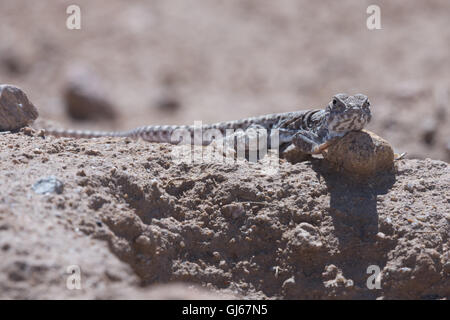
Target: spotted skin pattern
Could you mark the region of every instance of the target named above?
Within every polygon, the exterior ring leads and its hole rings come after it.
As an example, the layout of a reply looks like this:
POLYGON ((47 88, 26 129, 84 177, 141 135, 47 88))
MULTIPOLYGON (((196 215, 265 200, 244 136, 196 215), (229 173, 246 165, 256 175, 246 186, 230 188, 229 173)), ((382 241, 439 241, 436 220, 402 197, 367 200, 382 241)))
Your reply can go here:
POLYGON ((371 121, 370 101, 364 94, 349 95, 342 93, 335 95, 325 109, 306 110, 274 114, 206 125, 200 127, 183 125, 179 126, 162 125, 144 126, 128 131, 90 131, 46 129, 45 134, 61 137, 82 138, 117 137, 126 137, 144 140, 150 142, 178 144, 183 141, 179 138, 181 133, 188 133, 190 143, 194 142, 196 129, 210 134, 203 135, 200 143, 207 146, 219 136, 226 137, 230 130, 246 130, 251 128, 267 130, 268 138, 276 132, 279 136, 279 146, 281 150, 292 144, 302 152, 309 154, 317 154, 326 149, 329 145, 348 132, 360 130, 371 121))

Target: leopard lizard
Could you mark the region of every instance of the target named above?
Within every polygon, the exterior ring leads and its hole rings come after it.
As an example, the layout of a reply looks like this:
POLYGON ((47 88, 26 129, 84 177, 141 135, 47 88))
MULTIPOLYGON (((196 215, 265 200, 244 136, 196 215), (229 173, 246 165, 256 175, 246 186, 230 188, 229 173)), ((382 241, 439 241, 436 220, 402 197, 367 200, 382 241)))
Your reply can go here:
MULTIPOLYGON (((201 126, 201 130, 218 130, 224 137, 228 130, 246 130, 251 128, 268 130, 268 138, 276 131, 279 136, 279 147, 281 151, 292 145, 300 151, 306 154, 320 154, 335 141, 351 131, 358 131, 364 128, 371 120, 370 102, 367 96, 363 94, 348 95, 342 92, 333 96, 328 105, 323 109, 315 109, 272 114, 231 121, 215 123, 201 126)), ((172 136, 176 130, 185 130, 193 137, 196 126, 178 125, 153 125, 140 127, 127 131, 92 131, 45 129, 44 134, 60 137, 85 138, 114 137, 127 137, 151 142, 176 144, 180 142, 172 136)), ((214 137, 203 136, 201 144, 207 145, 214 141, 214 137)))

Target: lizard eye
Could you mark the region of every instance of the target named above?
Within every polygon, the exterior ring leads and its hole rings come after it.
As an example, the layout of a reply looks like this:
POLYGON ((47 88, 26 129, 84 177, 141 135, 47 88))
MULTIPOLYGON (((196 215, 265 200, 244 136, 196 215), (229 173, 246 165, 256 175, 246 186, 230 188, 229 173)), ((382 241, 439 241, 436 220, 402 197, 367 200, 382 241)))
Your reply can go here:
POLYGON ((337 100, 335 99, 334 98, 332 102, 334 106, 335 105, 337 104, 337 100))

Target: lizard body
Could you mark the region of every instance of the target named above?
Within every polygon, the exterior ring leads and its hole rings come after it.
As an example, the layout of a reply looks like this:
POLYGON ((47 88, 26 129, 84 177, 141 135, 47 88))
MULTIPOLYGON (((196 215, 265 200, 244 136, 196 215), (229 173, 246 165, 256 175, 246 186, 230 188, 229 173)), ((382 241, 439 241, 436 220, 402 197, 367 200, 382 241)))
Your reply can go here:
MULTIPOLYGON (((205 125, 201 126, 201 131, 216 130, 225 137, 227 130, 246 130, 251 128, 268 130, 268 138, 277 130, 279 137, 280 148, 292 144, 306 154, 316 154, 321 152, 337 139, 343 136, 350 131, 361 130, 371 119, 370 102, 364 94, 349 95, 341 93, 335 95, 327 106, 323 109, 318 109, 272 114, 238 120, 205 125)), ((164 142, 177 144, 181 141, 172 137, 177 130, 185 130, 193 137, 197 127, 184 125, 154 125, 141 127, 127 131, 90 131, 46 129, 45 134, 61 137, 84 138, 113 137, 126 137, 160 143, 164 142)), ((214 135, 209 137, 204 135, 200 144, 208 145, 215 139, 214 135)))

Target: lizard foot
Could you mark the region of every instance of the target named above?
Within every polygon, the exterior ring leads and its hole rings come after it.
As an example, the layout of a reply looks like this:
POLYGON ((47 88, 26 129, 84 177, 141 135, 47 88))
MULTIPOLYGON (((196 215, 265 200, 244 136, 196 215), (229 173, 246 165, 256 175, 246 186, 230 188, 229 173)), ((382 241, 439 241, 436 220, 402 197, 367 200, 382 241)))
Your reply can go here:
POLYGON ((321 143, 317 140, 319 139, 309 132, 302 130, 301 130, 294 135, 292 139, 293 144, 301 151, 308 154, 318 154, 320 153, 328 147, 329 146, 325 143, 321 143))

